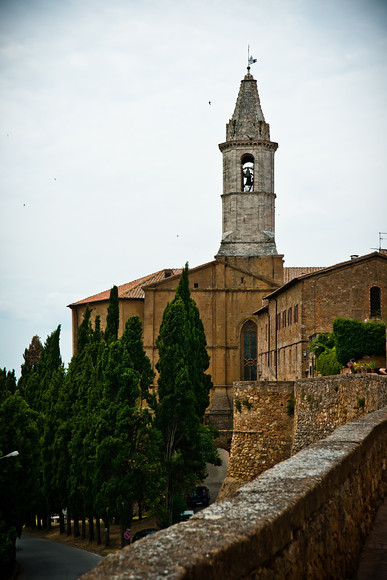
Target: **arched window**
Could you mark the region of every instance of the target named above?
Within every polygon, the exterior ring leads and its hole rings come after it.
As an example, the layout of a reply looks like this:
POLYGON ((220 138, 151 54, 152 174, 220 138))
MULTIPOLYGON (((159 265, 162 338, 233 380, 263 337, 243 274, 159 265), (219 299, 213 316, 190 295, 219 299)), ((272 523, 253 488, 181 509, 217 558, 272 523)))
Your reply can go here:
POLYGON ((252 321, 248 321, 243 325, 241 338, 242 340, 242 368, 243 380, 257 380, 257 329, 256 324, 252 321))
POLYGON ((246 192, 253 191, 254 185, 254 158, 251 154, 247 154, 242 157, 241 162, 241 173, 242 191, 246 192))
POLYGON ((370 317, 380 317, 381 315, 381 290, 378 286, 374 286, 370 288, 370 317))

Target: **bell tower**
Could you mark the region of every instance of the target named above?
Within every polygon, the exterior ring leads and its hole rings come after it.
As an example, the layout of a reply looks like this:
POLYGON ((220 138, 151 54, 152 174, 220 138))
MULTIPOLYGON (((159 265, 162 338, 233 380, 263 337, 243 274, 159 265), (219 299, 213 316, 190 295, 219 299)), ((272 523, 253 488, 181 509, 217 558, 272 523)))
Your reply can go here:
POLYGON ((274 177, 274 154, 279 145, 270 140, 270 128, 264 117, 261 106, 256 81, 250 73, 250 66, 247 66, 247 73, 242 81, 233 115, 226 127, 226 141, 218 146, 223 156, 222 232, 222 238, 217 257, 261 257, 278 255, 275 242, 275 208, 274 177))

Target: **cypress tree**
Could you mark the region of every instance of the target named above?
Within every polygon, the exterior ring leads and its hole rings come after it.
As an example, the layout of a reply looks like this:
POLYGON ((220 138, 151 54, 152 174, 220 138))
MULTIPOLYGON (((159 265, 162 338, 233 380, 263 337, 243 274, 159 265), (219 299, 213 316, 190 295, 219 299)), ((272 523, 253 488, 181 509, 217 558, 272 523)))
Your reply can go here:
POLYGON ((208 404, 211 385, 210 376, 205 373, 209 365, 204 330, 196 304, 190 296, 188 274, 188 265, 186 264, 181 276, 174 299, 166 306, 156 344, 159 351, 159 359, 156 367, 159 372, 158 387, 158 403, 156 409, 156 424, 163 436, 164 463, 166 475, 166 500, 164 517, 166 526, 177 520, 179 513, 185 504, 185 496, 197 481, 201 481, 206 475, 206 462, 219 463, 219 458, 214 447, 211 434, 203 425, 203 415, 208 404))
POLYGON ((118 290, 117 286, 113 286, 110 293, 109 303, 108 307, 107 316, 107 320, 105 334, 105 340, 108 342, 115 340, 117 340, 118 336, 119 322, 119 311, 118 290))
POLYGON ((152 368, 149 358, 146 354, 143 346, 142 335, 142 326, 140 318, 137 316, 133 316, 127 320, 123 334, 121 338, 123 344, 130 357, 133 364, 133 368, 140 374, 140 389, 141 401, 146 400, 150 407, 154 408, 155 400, 154 395, 150 394, 150 390, 155 374, 152 368))

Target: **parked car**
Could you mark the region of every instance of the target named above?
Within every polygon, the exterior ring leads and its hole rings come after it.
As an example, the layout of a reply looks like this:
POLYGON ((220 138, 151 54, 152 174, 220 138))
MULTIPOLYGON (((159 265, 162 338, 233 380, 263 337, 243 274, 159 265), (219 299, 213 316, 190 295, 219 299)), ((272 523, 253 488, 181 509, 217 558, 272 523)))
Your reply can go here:
POLYGON ((180 514, 180 521, 187 521, 194 515, 194 511, 192 510, 186 510, 180 514))
POLYGON ((154 533, 158 531, 157 529, 153 528, 148 528, 136 532, 133 537, 132 542, 132 543, 136 541, 154 533))
POLYGON ((189 504, 192 506, 198 506, 202 505, 204 506, 208 506, 210 501, 210 491, 208 487, 204 486, 197 486, 193 492, 192 493, 190 498, 189 499, 189 504))

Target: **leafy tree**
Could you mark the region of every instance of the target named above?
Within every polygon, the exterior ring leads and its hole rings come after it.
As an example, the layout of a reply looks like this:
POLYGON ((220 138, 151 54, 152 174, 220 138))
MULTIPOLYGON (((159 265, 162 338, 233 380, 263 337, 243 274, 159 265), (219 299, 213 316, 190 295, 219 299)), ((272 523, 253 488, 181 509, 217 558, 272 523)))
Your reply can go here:
POLYGON ((206 341, 203 327, 196 304, 190 297, 188 278, 188 265, 186 264, 181 276, 174 299, 168 304, 164 312, 159 334, 156 344, 159 351, 159 359, 156 367, 159 372, 158 387, 158 403, 156 409, 156 424, 163 436, 164 465, 166 476, 166 502, 162 516, 165 526, 178 519, 178 515, 184 505, 186 495, 196 482, 204 479, 206 472, 206 462, 219 463, 219 458, 215 449, 210 431, 202 425, 204 412, 208 405, 211 379, 205 372, 209 365, 209 358, 206 349, 206 341))
MULTIPOLYGON (((41 485, 42 497, 41 508, 46 520, 46 526, 51 527, 51 514, 59 511, 57 488, 53 485, 55 473, 55 439, 58 422, 58 396, 63 384, 65 373, 60 352, 60 326, 47 337, 37 364, 37 370, 35 378, 38 382, 38 388, 33 397, 33 408, 40 413, 41 417, 41 485)), ((36 380, 34 384, 36 388, 36 380)))
POLYGON ((139 496, 143 487, 148 455, 146 441, 150 434, 151 416, 147 409, 140 409, 137 404, 141 394, 141 374, 135 368, 127 348, 128 343, 121 339, 105 343, 102 354, 100 370, 103 389, 96 427, 95 475, 98 481, 96 502, 99 512, 103 515, 105 528, 109 528, 111 518, 116 517, 121 523, 122 530, 130 527, 133 511, 133 504, 139 496))
POLYGON ((38 364, 42 353, 43 347, 38 336, 36 334, 32 339, 28 349, 25 349, 24 356, 24 362, 21 368, 21 375, 18 383, 18 387, 23 394, 27 402, 34 408, 35 406, 35 398, 39 391, 39 381, 37 376, 38 364))
POLYGON ((113 340, 117 340, 118 336, 119 324, 119 309, 118 290, 117 286, 113 286, 110 293, 109 303, 108 307, 107 316, 107 320, 105 334, 105 340, 108 342, 113 340))
MULTIPOLYGON (((74 516, 74 535, 79 535, 79 517, 88 516, 91 536, 93 536, 93 478, 91 458, 94 452, 93 440, 91 434, 93 430, 93 423, 98 395, 96 391, 96 379, 98 355, 102 338, 101 334, 99 317, 96 318, 95 330, 92 329, 90 309, 87 307, 81 324, 78 331, 77 350, 70 363, 59 400, 59 412, 58 423, 59 427, 55 443, 57 464, 55 480, 61 500, 62 507, 67 507, 68 512, 67 525, 67 534, 71 533, 70 525, 71 521, 70 516, 74 516)), ((81 533, 85 535, 84 524, 81 533)))
POLYGON ((133 364, 133 368, 140 374, 140 391, 141 401, 145 399, 152 409, 155 405, 155 396, 150 393, 151 388, 155 374, 152 368, 149 358, 146 354, 143 346, 142 335, 142 326, 140 318, 137 316, 133 316, 127 320, 121 340, 129 355, 133 364))
POLYGON ((23 377, 24 374, 29 371, 36 368, 36 366, 40 358, 42 351, 42 345, 39 337, 36 334, 32 339, 28 349, 26 349, 23 356, 24 358, 24 362, 21 368, 21 376, 23 377))
POLYGON ((15 558, 15 544, 16 536, 21 534, 23 524, 28 521, 30 509, 35 506, 39 488, 39 470, 40 450, 38 430, 38 414, 33 412, 17 390, 14 372, 8 372, 4 368, 0 373, 0 456, 6 455, 12 451, 18 450, 19 455, 1 460, 0 479, 0 573, 6 574, 12 569, 15 558))

